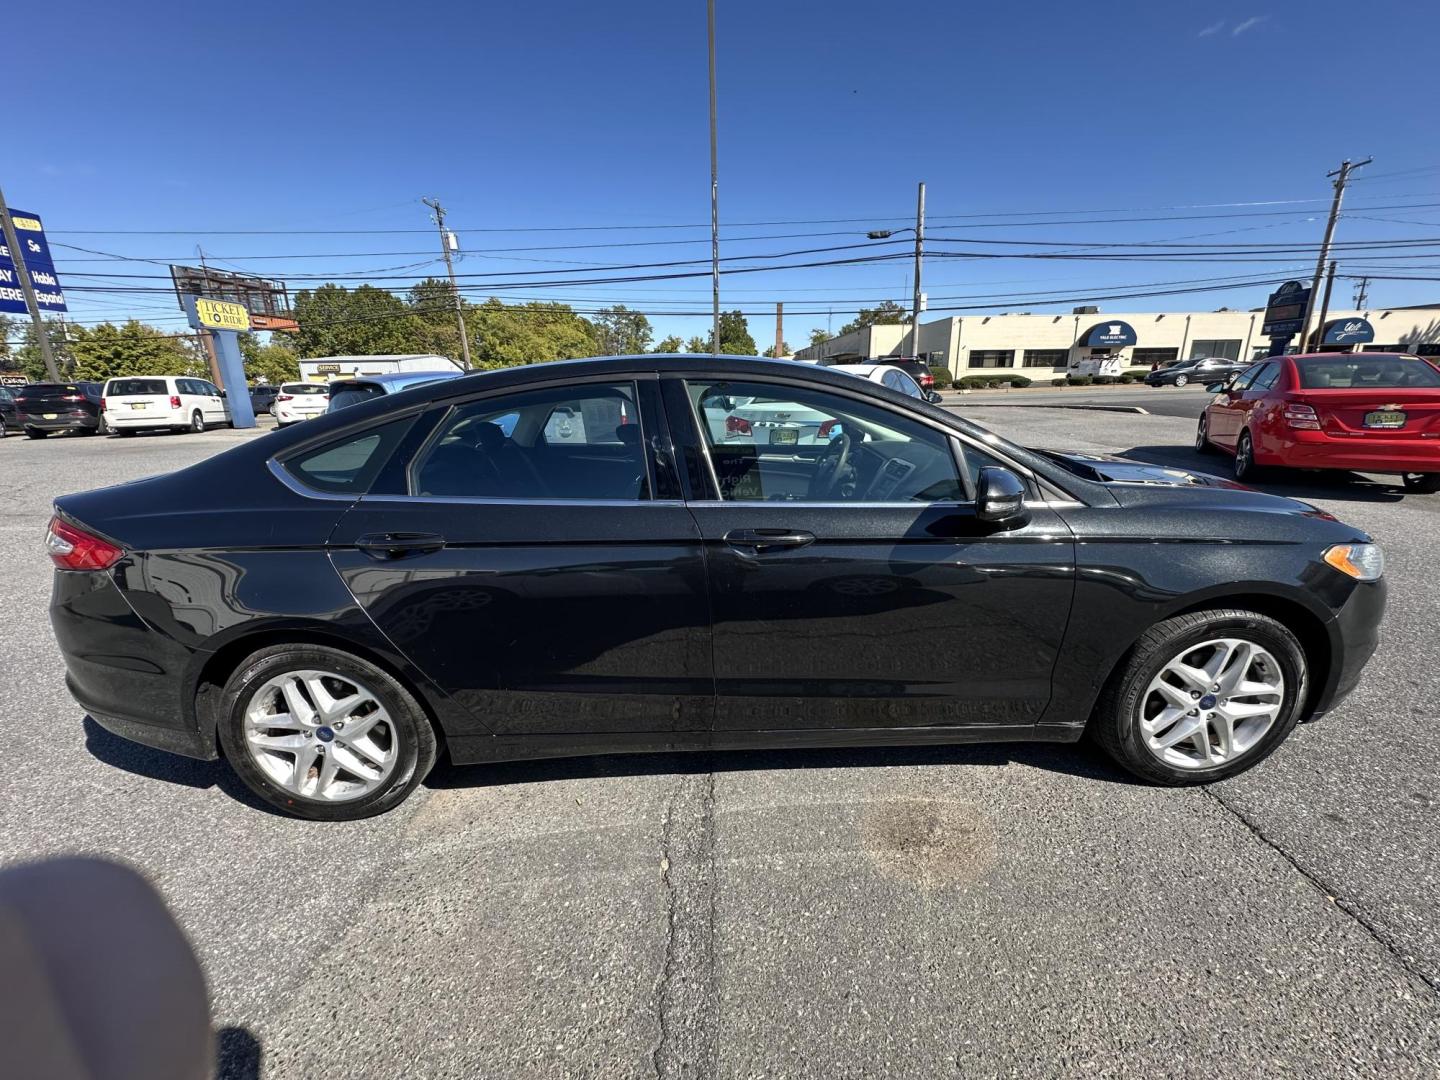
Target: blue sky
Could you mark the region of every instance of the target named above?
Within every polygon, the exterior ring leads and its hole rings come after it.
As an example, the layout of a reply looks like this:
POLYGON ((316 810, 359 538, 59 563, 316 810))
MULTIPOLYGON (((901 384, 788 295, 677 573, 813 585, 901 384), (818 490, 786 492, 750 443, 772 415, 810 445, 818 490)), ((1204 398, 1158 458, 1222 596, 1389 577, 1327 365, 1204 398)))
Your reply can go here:
MULTIPOLYGON (((496 295, 565 298, 584 310, 617 301, 651 312, 658 335, 705 333, 709 311, 709 277, 568 287, 533 272, 574 280, 603 265, 701 260, 695 265, 625 274, 707 272, 709 171, 704 0, 381 3, 116 4, 88 2, 31 7, 18 80, 39 108, 29 119, 12 107, 1 181, 11 204, 43 215, 75 313, 83 320, 134 315, 173 329, 182 322, 171 295, 77 292, 77 286, 164 285, 162 280, 79 276, 164 270, 66 249, 63 243, 136 258, 195 262, 197 243, 216 264, 284 277, 368 273, 393 287, 439 268, 422 194, 442 198, 465 251, 457 272, 515 284, 496 295)), ((763 264, 736 257, 861 244, 865 230, 913 220, 915 181, 925 179, 934 248, 1030 254, 1046 248, 978 241, 1047 241, 1055 252, 1113 242, 1286 245, 1318 242, 1330 190, 1324 175, 1344 156, 1376 159, 1349 191, 1339 241, 1440 237, 1440 147, 1434 142, 1440 93, 1422 45, 1440 36, 1440 6, 1416 4, 1125 3, 813 3, 718 0, 722 252, 736 267, 763 264)), ((1299 277, 1314 255, 1265 252, 1246 263, 934 258, 925 267, 930 309, 1068 311, 1077 297, 1159 283, 1299 277)), ((726 276, 722 304, 746 310, 760 348, 773 340, 773 303, 784 300, 789 343, 885 297, 908 302, 910 262, 895 261, 726 276)), ((1270 285, 1100 304, 1107 311, 1260 306, 1270 285)), ((1349 254, 1340 269, 1440 278, 1440 248, 1349 254)), ((1440 281, 1374 281, 1372 306, 1440 300, 1440 281)), ((780 264, 904 252, 901 244, 771 260, 780 264)))

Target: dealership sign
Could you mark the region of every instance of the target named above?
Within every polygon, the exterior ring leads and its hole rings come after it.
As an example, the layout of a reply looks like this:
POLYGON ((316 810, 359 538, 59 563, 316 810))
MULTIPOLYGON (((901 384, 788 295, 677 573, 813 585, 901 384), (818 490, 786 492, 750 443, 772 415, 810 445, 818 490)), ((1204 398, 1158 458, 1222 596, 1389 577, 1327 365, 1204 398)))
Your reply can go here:
POLYGON ((1349 318, 1336 320, 1326 324, 1322 340, 1323 344, 1334 344, 1349 345, 1370 343, 1374 341, 1375 333, 1372 325, 1366 318, 1349 318))
POLYGON ((1119 347, 1132 346, 1137 343, 1137 335, 1132 326, 1126 322, 1117 320, 1100 323, 1090 329, 1083 338, 1082 345, 1086 347, 1119 347))
POLYGON ((1305 287, 1298 281, 1288 281, 1270 295, 1264 317, 1262 335, 1274 338, 1289 338, 1301 331, 1305 310, 1311 294, 1311 289, 1305 287))
MULTIPOLYGON (((11 209, 9 213, 26 270, 29 274, 39 310, 43 312, 66 312, 68 308, 58 280, 40 219, 32 213, 11 209)), ((25 299, 14 261, 14 255, 0 237, 0 313, 28 314, 25 299)))

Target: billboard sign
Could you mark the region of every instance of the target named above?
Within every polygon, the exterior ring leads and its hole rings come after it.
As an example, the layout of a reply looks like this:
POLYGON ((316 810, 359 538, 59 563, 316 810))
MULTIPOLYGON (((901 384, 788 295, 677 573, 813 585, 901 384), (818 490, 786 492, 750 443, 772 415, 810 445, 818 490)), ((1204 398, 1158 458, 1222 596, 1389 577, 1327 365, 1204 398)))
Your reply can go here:
POLYGON ((1288 281, 1281 285, 1269 298, 1264 316, 1262 335, 1274 338, 1287 338, 1301 332, 1306 307, 1312 290, 1305 287, 1298 281, 1288 281))
MULTIPOLYGON (((66 312, 68 308, 53 263, 41 221, 36 214, 11 208, 10 215, 25 267, 28 272, 36 295, 37 305, 41 312, 66 312)), ((23 293, 13 259, 13 254, 0 236, 0 313, 28 314, 23 293)))
POLYGON ((186 307, 187 314, 190 318, 190 325, 197 329, 224 330, 238 332, 249 331, 249 313, 243 305, 231 302, 198 297, 188 297, 186 307))

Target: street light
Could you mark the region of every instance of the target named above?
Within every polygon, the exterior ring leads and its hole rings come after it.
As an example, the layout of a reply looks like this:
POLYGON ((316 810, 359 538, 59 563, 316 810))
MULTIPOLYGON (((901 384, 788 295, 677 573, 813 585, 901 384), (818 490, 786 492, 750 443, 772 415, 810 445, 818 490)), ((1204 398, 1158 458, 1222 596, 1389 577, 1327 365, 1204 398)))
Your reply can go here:
POLYGON ((867 239, 884 240, 901 233, 912 232, 915 238, 914 253, 914 291, 912 313, 912 353, 914 359, 920 359, 919 318, 922 303, 922 291, 921 276, 922 272, 925 206, 925 182, 920 182, 918 186, 916 226, 892 230, 881 229, 867 232, 867 239))

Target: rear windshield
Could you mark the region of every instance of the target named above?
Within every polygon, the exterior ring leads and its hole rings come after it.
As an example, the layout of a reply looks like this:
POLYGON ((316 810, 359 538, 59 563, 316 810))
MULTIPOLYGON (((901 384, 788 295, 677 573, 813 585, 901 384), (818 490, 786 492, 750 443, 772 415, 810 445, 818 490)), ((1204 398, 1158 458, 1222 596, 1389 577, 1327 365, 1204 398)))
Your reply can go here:
POLYGON ((286 384, 281 387, 281 392, 292 395, 307 395, 311 394, 322 395, 328 393, 328 386, 320 384, 286 384))
POLYGON ((336 390, 332 394, 329 408, 333 411, 353 406, 376 397, 384 396, 385 392, 380 386, 373 384, 359 384, 336 390))
POLYGON ((169 392, 165 379, 129 378, 112 380, 108 385, 107 394, 112 395, 164 395, 169 392))
POLYGON ((85 389, 77 384, 61 384, 38 383, 28 385, 17 390, 16 397, 48 397, 83 394, 85 389))
POLYGON ((1368 356, 1361 354, 1337 354, 1334 358, 1322 357, 1295 360, 1302 389, 1391 389, 1440 387, 1440 370, 1420 358, 1405 356, 1368 356))

